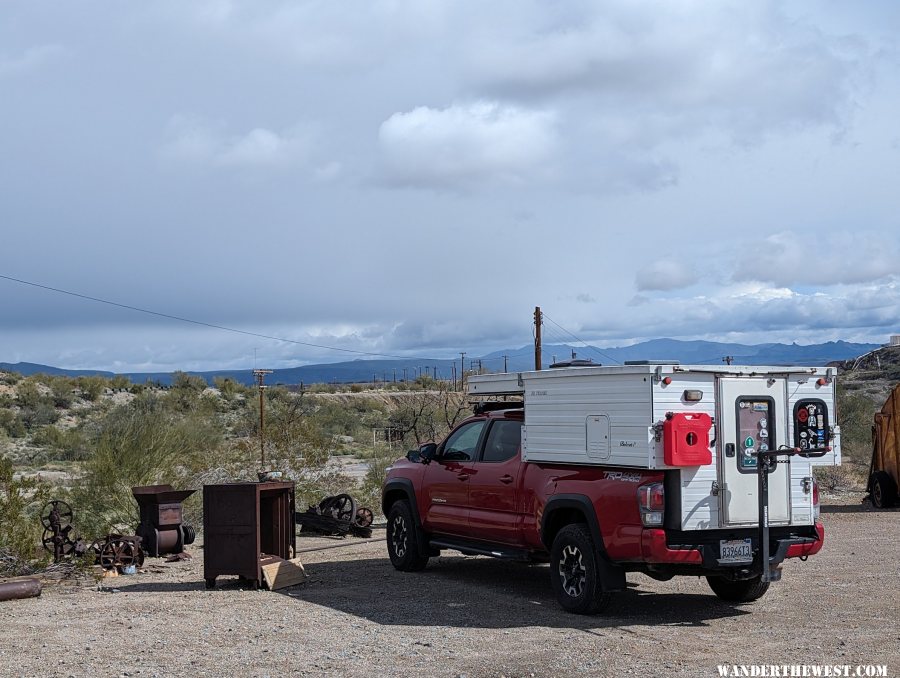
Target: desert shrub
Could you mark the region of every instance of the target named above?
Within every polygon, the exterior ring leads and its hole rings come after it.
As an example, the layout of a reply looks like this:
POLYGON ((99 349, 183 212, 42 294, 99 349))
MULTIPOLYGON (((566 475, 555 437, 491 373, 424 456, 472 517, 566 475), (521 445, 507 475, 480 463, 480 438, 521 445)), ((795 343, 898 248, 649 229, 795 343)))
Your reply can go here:
POLYGON ((16 391, 16 401, 19 406, 24 408, 26 407, 33 408, 43 403, 50 401, 43 396, 38 386, 38 381, 33 377, 29 377, 18 384, 16 391))
POLYGON ((221 427, 214 418, 179 414, 164 405, 158 397, 146 393, 128 404, 115 407, 97 424, 92 436, 93 453, 85 463, 83 480, 74 492, 76 503, 83 508, 82 515, 88 516, 82 529, 86 533, 99 535, 116 526, 132 529, 137 519, 137 508, 131 493, 131 486, 165 483, 179 485, 196 473, 209 468, 223 437, 221 427))
POLYGON ((132 385, 130 378, 124 375, 117 374, 109 378, 109 384, 111 388, 120 391, 129 390, 132 385))
POLYGON ((93 402, 104 392, 108 385, 107 380, 101 376, 93 375, 91 376, 80 376, 76 378, 75 382, 82 396, 85 400, 93 402))
POLYGON ((22 379, 22 375, 18 373, 14 372, 6 372, 0 371, 0 384, 10 385, 14 385, 18 383, 22 379))
POLYGON ((875 402, 861 393, 849 393, 839 384, 837 392, 837 408, 838 420, 841 430, 841 443, 842 455, 846 461, 853 463, 864 465, 869 463, 872 447, 872 428, 874 415, 879 407, 875 402))
POLYGON ((21 416, 16 412, 10 409, 0 409, 0 430, 2 428, 9 437, 20 438, 26 434, 26 428, 21 416))
POLYGON ((48 553, 40 547, 43 528, 38 518, 42 507, 49 499, 50 490, 48 484, 38 479, 15 478, 11 461, 5 458, 0 458, 0 576, 27 574, 47 561, 48 553))
POLYGON ((48 379, 47 384, 51 390, 51 394, 54 407, 61 408, 69 408, 73 402, 74 396, 73 391, 75 387, 73 382, 69 378, 62 376, 55 376, 48 379))
POLYGON ((846 466, 823 466, 814 468, 814 475, 821 489, 825 491, 832 492, 840 490, 857 489, 863 489, 865 486, 865 473, 860 471, 858 467, 856 469, 846 466))
POLYGON ((221 377, 213 377, 213 385, 219 390, 222 397, 225 401, 230 403, 240 391, 239 386, 235 381, 229 378, 221 377))
POLYGON ((37 429, 32 436, 32 444, 49 449, 49 453, 44 456, 50 460, 73 461, 84 461, 89 455, 89 447, 88 442, 83 433, 77 429, 61 429, 50 424, 37 429))
POLYGON ((216 409, 215 399, 203 398, 203 394, 207 387, 205 379, 197 375, 192 375, 182 372, 175 372, 172 383, 166 401, 167 405, 177 412, 204 412, 211 415, 216 409))
POLYGON ((59 420, 60 414, 52 404, 45 402, 41 402, 34 406, 21 407, 20 416, 27 430, 33 430, 39 427, 54 423, 59 420))

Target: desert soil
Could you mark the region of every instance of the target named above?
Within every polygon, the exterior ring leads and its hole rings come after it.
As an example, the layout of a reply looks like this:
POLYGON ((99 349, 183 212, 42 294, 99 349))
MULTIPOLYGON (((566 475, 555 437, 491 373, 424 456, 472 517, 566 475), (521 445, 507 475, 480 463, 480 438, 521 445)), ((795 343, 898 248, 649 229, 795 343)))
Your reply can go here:
MULTIPOLYGON (((900 673, 900 510, 874 511, 853 495, 831 500, 822 508, 827 540, 822 552, 804 563, 793 559, 784 566, 784 578, 755 604, 732 606, 714 598, 703 579, 683 577, 661 583, 640 575, 629 575, 629 586, 600 617, 578 617, 560 611, 550 590, 548 565, 524 565, 451 553, 433 561, 423 573, 399 573, 390 566, 382 540, 301 554, 310 578, 302 585, 276 592, 241 590, 236 581, 222 577, 216 590, 205 590, 202 574, 202 549, 193 545, 194 560, 169 564, 148 559, 144 573, 104 580, 101 587, 92 581, 48 583, 39 599, 0 602, 0 674, 19 676, 575 676, 717 676, 717 664, 739 664, 885 665, 892 677, 900 673)), ((342 543, 333 539, 298 537, 298 549, 342 543)))

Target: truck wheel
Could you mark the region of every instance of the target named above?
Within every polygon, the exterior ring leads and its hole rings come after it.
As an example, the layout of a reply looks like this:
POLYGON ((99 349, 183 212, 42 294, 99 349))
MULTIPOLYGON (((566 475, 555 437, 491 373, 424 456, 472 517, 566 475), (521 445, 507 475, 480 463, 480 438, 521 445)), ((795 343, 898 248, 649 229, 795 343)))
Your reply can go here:
POLYGON ((394 567, 401 571, 418 571, 425 568, 429 558, 419 554, 419 538, 408 502, 399 499, 391 507, 388 513, 386 535, 387 547, 390 559, 394 567))
POLYGON ((714 594, 724 601, 742 603, 751 602, 760 598, 767 592, 770 582, 761 582, 761 575, 747 580, 735 581, 716 576, 708 576, 707 581, 714 594))
POLYGON ((878 471, 873 474, 871 481, 871 499, 874 506, 878 508, 890 508, 897 502, 897 487, 892 477, 886 471, 878 471))
POLYGON ((567 611, 578 614, 595 614, 605 608, 609 603, 611 594, 602 590, 600 579, 600 557, 586 525, 582 524, 570 524, 562 528, 554 539, 551 550, 551 583, 560 605, 567 611))

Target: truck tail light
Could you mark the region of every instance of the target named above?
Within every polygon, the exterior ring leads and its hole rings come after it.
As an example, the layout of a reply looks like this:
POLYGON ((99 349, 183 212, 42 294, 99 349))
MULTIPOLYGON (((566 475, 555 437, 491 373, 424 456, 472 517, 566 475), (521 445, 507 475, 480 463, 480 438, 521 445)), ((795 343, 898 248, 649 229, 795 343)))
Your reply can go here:
POLYGON ((813 479, 812 492, 812 498, 814 521, 818 522, 820 515, 820 508, 819 487, 817 482, 813 479))
POLYGON ((647 527, 658 527, 663 525, 665 508, 665 495, 663 483, 660 482, 643 485, 638 488, 638 502, 643 525, 647 527))

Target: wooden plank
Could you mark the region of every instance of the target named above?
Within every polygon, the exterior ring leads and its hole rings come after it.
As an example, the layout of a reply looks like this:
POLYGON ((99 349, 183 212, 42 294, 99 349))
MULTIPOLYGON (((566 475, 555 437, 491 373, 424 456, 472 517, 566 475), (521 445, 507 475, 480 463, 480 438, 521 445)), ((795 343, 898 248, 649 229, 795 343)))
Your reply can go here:
POLYGON ((298 557, 290 560, 283 560, 262 566, 262 571, 265 582, 270 590, 275 590, 292 586, 305 582, 307 577, 301 561, 298 557))

